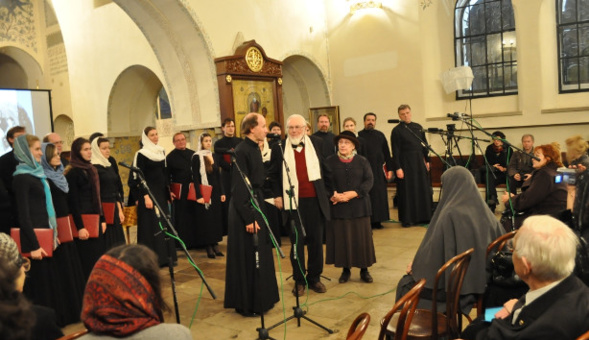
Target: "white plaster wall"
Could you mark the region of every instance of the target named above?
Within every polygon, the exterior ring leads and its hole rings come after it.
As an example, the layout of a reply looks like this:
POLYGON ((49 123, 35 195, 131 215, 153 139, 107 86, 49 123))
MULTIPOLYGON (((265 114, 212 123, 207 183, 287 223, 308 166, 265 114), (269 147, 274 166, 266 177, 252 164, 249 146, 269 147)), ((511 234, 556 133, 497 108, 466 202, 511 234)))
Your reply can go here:
POLYGON ((148 43, 138 28, 120 8, 113 3, 94 8, 93 1, 80 1, 52 0, 62 30, 68 61, 72 102, 73 118, 75 122, 75 132, 77 136, 88 135, 95 131, 107 131, 107 106, 110 93, 113 84, 121 72, 131 65, 142 65, 150 69, 162 80, 162 71, 148 43))

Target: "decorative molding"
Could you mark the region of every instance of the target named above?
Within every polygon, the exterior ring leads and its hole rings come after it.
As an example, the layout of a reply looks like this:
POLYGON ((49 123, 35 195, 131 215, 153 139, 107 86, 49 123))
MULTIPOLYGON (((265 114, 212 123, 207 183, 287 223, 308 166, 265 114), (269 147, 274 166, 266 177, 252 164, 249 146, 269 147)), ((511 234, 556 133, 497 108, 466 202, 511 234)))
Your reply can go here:
POLYGON ((25 46, 37 53, 36 25, 35 20, 35 6, 31 0, 22 0, 18 1, 6 1, 0 2, 0 30, 0 42, 4 43, 9 42, 19 45, 25 46))
POLYGON ((585 112, 589 111, 589 106, 586 106, 582 107, 576 107, 560 108, 544 109, 540 110, 541 114, 552 114, 559 113, 580 112, 585 112))

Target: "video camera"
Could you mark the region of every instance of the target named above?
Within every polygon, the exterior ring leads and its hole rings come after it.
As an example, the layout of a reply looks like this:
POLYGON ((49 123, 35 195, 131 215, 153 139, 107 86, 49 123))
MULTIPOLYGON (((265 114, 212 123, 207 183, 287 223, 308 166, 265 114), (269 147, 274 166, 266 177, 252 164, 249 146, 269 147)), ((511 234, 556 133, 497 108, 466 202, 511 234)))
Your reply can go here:
POLYGON ((574 185, 576 184, 577 176, 577 170, 564 167, 561 167, 557 169, 557 174, 555 177, 555 183, 565 183, 569 185, 574 185))

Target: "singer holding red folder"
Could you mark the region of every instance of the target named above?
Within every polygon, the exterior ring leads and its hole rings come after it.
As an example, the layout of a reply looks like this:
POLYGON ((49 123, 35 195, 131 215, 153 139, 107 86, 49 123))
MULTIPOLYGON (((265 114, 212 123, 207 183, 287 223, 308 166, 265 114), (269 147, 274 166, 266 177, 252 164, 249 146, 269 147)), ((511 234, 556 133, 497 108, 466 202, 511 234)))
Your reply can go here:
POLYGON ((103 228, 95 225, 87 225, 81 215, 101 215, 101 206, 99 177, 95 167, 91 163, 92 152, 90 142, 84 138, 77 138, 73 143, 71 147, 71 154, 70 165, 66 168, 65 173, 69 186, 68 199, 70 211, 77 231, 79 236, 76 241, 81 262, 85 277, 87 280, 95 263, 105 253, 103 228), (98 228, 98 237, 94 238, 90 237, 89 228, 98 228))
POLYGON ((61 263, 68 261, 62 257, 61 246, 57 248, 56 235, 45 246, 42 246, 33 229, 52 229, 56 232, 56 215, 48 182, 41 165, 42 153, 41 144, 38 137, 31 135, 21 135, 14 141, 14 154, 19 163, 13 175, 13 185, 20 229, 20 243, 22 253, 29 253, 32 264, 22 293, 35 304, 53 308, 58 313, 58 321, 62 327, 68 321, 64 311, 63 301, 68 301, 68 293, 62 288, 65 278, 57 274, 61 263), (55 252, 53 257, 46 257, 51 249, 55 252))
POLYGON ((223 235, 222 225, 218 222, 222 220, 222 211, 221 204, 226 198, 220 178, 219 163, 215 158, 211 152, 212 140, 211 135, 207 133, 202 133, 199 138, 199 144, 196 152, 192 157, 192 172, 196 197, 197 207, 196 211, 197 221, 193 240, 196 245, 205 246, 208 258, 214 258, 217 256, 225 256, 218 247, 218 242, 222 241, 223 235), (211 190, 208 194, 204 190, 211 190))

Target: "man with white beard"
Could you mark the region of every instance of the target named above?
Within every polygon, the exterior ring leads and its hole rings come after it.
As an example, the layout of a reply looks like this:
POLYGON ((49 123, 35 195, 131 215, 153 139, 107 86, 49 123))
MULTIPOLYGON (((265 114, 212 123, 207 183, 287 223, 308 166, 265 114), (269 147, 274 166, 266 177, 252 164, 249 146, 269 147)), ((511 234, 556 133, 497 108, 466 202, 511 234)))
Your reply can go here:
POLYGON ((324 182, 325 163, 321 151, 323 147, 322 140, 314 136, 307 136, 305 130, 307 122, 303 116, 295 114, 289 117, 286 124, 287 132, 287 138, 283 144, 275 146, 272 155, 273 171, 270 175, 274 180, 274 193, 276 207, 288 211, 290 218, 295 220, 296 232, 292 229, 290 237, 293 245, 290 255, 295 283, 292 293, 301 297, 305 292, 305 281, 311 289, 318 293, 326 293, 326 287, 320 280, 323 268, 324 259, 323 250, 323 239, 325 223, 330 217, 328 194, 324 182), (289 183, 289 177, 293 187, 293 198, 288 195, 289 183), (300 214, 306 237, 303 236, 297 210, 300 214), (306 266, 304 248, 307 244, 308 258, 306 266))

